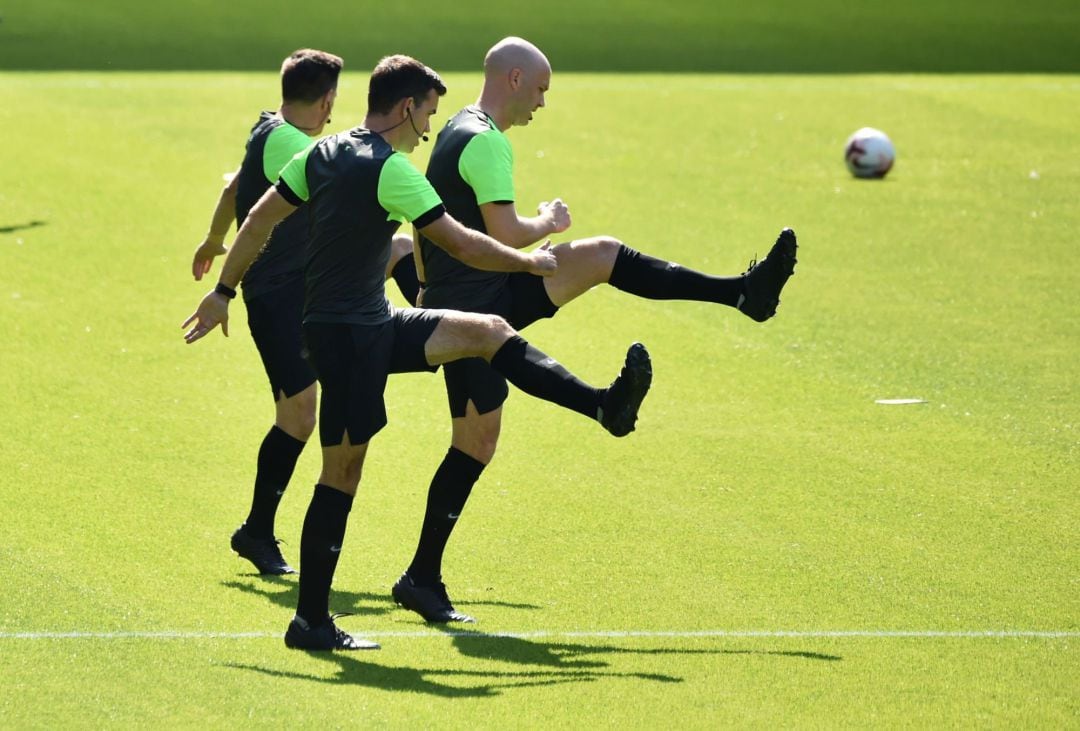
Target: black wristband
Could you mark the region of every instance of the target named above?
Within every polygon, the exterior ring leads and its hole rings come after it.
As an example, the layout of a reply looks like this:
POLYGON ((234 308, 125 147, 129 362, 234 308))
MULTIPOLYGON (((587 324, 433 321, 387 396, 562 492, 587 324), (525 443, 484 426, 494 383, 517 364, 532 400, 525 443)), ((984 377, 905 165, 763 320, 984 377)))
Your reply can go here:
POLYGON ((230 300, 234 299, 237 294, 236 290, 220 282, 218 282, 214 289, 214 292, 225 297, 230 300))

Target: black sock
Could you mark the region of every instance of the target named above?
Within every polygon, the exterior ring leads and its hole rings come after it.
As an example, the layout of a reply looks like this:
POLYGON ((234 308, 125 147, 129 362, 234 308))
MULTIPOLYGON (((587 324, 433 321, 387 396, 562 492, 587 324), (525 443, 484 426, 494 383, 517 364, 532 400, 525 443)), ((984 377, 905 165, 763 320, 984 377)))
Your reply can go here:
POLYGON ((592 387, 580 380, 557 362, 534 347, 518 335, 514 335, 505 342, 493 356, 490 363, 493 368, 504 376, 518 388, 534 396, 554 403, 582 414, 591 419, 596 419, 597 411, 601 404, 604 391, 592 387))
POLYGON ((324 484, 316 484, 313 496, 305 517, 301 539, 299 593, 296 613, 313 627, 322 624, 329 615, 329 593, 345 534, 349 514, 353 501, 353 497, 324 484))
POLYGON ((275 425, 269 431, 264 438, 258 454, 257 471, 251 508, 248 516, 244 523, 246 532, 254 538, 273 538, 276 512, 282 496, 291 478, 298 459, 305 445, 303 441, 297 440, 275 425))
POLYGON ((405 255, 393 267, 391 274, 402 294, 410 306, 415 306, 417 297, 420 287, 413 255, 405 255))
POLYGON ((744 291, 742 276, 728 277, 716 277, 685 268, 680 265, 655 258, 623 245, 618 252, 608 283, 621 290, 644 298, 660 300, 676 299, 713 302, 735 307, 744 291))
POLYGON ((426 512, 418 545, 408 573, 415 583, 423 585, 433 585, 441 576, 441 564, 445 547, 474 485, 486 465, 452 446, 434 475, 429 489, 426 512))

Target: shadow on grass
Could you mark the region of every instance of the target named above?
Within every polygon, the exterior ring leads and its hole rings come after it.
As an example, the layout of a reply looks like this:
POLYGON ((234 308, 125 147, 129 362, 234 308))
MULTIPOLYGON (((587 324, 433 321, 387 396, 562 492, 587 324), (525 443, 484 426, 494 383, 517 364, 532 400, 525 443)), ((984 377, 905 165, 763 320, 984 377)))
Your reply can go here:
POLYGON ((805 651, 732 650, 722 649, 646 648, 621 647, 560 642, 546 643, 508 635, 493 634, 441 627, 437 627, 451 638, 455 648, 464 656, 512 663, 581 668, 607 667, 605 662, 587 657, 593 655, 631 654, 636 655, 754 655, 789 657, 825 661, 840 661, 843 657, 805 651))
POLYGON ((394 692, 420 693, 449 698, 498 696, 503 690, 583 682, 593 682, 605 677, 637 677, 641 676, 585 671, 562 671, 550 670, 510 672, 401 667, 393 667, 357 659, 356 655, 339 653, 311 653, 312 657, 339 665, 333 678, 236 663, 226 663, 225 667, 260 673, 272 677, 326 683, 364 686, 394 692), (453 684, 454 679, 464 684, 453 684), (443 678, 450 682, 440 682, 443 678))
MULTIPOLYGON (((359 659, 372 656, 366 652, 309 653, 312 658, 338 665, 334 676, 326 677, 239 663, 227 663, 226 667, 288 679, 365 686, 389 691, 422 693, 442 697, 482 697, 495 696, 511 689, 608 680, 627 679, 661 683, 682 683, 684 678, 658 673, 623 672, 612 670, 608 659, 615 656, 708 655, 724 656, 747 655, 786 657, 818 661, 841 661, 843 657, 807 651, 654 647, 642 648, 538 639, 418 623, 418 630, 437 630, 442 632, 463 657, 479 661, 504 663, 521 669, 485 670, 395 667, 359 659)), ((260 576, 257 581, 250 583, 234 580, 222 582, 224 587, 264 598, 288 610, 295 608, 298 588, 295 577, 260 576)), ((387 614, 398 608, 388 594, 336 591, 332 594, 332 609, 369 617, 387 614)), ((473 603, 536 609, 540 607, 482 601, 473 603)))
MULTIPOLYGON (((287 576, 267 576, 254 573, 241 575, 256 580, 250 583, 237 580, 222 581, 222 586, 255 596, 260 596, 281 607, 292 610, 296 607, 298 595, 297 577, 293 575, 287 576)), ((393 600, 389 589, 384 593, 356 592, 333 590, 330 596, 330 607, 332 612, 343 612, 366 617, 381 616, 399 609, 393 600)), ((482 605, 503 608, 536 610, 542 608, 536 605, 528 604, 481 600, 457 602, 461 605, 476 606, 482 605)))
POLYGON ((47 223, 43 221, 36 220, 23 224, 16 224, 8 226, 0 226, 0 234, 14 233, 23 230, 42 226, 47 223))
MULTIPOLYGON (((292 612, 296 608, 298 596, 297 577, 258 576, 258 580, 251 583, 235 580, 223 581, 222 586, 250 595, 263 597, 272 603, 292 612)), ((385 615, 396 607, 388 593, 384 595, 365 592, 335 591, 331 595, 331 611, 369 617, 385 615)))
MULTIPOLYGON (((337 684, 360 685, 389 691, 419 693, 444 697, 486 697, 495 696, 506 690, 613 679, 626 679, 665 683, 681 683, 683 678, 662 674, 611 671, 608 663, 597 660, 576 662, 566 651, 568 645, 550 644, 502 636, 485 636, 477 634, 475 638, 511 645, 511 652, 481 653, 475 656, 490 660, 503 660, 537 667, 518 670, 484 670, 394 667, 361 660, 356 653, 326 652, 308 653, 313 658, 335 664, 339 667, 331 678, 229 662, 226 667, 261 673, 275 677, 337 684)), ((579 651, 593 654, 624 651, 618 648, 579 646, 579 651)), ((454 636, 455 642, 462 637, 454 636)))
MULTIPOLYGON (((226 667, 287 679, 362 686, 395 692, 420 693, 442 697, 489 697, 499 695, 508 690, 563 684, 627 679, 657 683, 682 683, 685 678, 659 673, 622 672, 611 669, 606 657, 618 655, 754 655, 788 657, 824 661, 840 661, 842 657, 811 652, 714 649, 639 648, 559 642, 547 642, 511 636, 444 629, 456 649, 468 659, 509 663, 521 669, 489 670, 402 667, 389 666, 363 659, 374 656, 366 652, 308 653, 311 658, 337 665, 336 672, 329 677, 240 663, 227 663, 226 667)), ((379 653, 380 658, 390 655, 379 653)))

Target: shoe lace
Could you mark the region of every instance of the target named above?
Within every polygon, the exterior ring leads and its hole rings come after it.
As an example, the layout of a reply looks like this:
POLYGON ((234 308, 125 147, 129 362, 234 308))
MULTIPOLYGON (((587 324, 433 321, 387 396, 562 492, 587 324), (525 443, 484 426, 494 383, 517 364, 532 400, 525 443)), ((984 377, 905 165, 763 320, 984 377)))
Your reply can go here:
POLYGON ((758 256, 755 252, 754 258, 752 258, 748 265, 747 269, 743 272, 743 276, 750 274, 753 269, 757 266, 758 262, 758 256))
POLYGON ((352 641, 352 636, 337 626, 335 620, 341 617, 352 616, 356 613, 348 612, 335 612, 330 615, 329 619, 334 633, 335 641, 340 645, 344 645, 352 641))

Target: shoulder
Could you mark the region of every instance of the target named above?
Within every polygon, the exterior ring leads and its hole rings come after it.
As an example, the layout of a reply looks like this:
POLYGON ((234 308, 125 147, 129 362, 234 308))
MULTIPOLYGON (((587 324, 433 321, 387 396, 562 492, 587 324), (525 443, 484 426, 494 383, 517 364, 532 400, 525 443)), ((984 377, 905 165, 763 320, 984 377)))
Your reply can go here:
POLYGON ((263 111, 251 128, 249 134, 249 141, 269 135, 282 121, 275 113, 268 111, 263 111))
POLYGON ((462 155, 466 160, 480 160, 488 162, 499 160, 504 164, 511 163, 513 159, 512 149, 506 136, 495 127, 487 127, 471 137, 465 145, 462 155))
POLYGON ((424 177, 405 154, 391 150, 390 154, 381 160, 382 164, 381 167, 383 175, 389 175, 401 179, 422 178, 424 177))
POLYGON ((367 160, 383 162, 395 155, 393 148, 379 135, 363 127, 354 128, 320 139, 318 144, 328 155, 338 157, 347 150, 349 160, 367 160))
POLYGON ((267 134, 267 145, 278 147, 298 152, 310 146, 314 141, 310 136, 285 121, 278 119, 269 130, 267 134))

